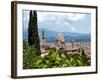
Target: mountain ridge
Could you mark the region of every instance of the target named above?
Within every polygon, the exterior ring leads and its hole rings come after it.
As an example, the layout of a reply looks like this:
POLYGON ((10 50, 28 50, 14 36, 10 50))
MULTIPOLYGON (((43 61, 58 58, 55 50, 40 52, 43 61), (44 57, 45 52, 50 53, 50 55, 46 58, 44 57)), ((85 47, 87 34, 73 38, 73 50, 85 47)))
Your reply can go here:
MULTIPOLYGON (((82 42, 82 40, 86 41, 90 41, 91 36, 90 33, 81 33, 67 32, 61 32, 63 36, 64 35, 65 40, 70 40, 68 41, 75 40, 81 40, 82 42)), ((56 36, 60 33, 60 31, 56 32, 57 31, 53 31, 46 29, 39 28, 38 30, 40 39, 42 36, 42 32, 44 29, 46 40, 47 41, 55 41, 56 40, 56 36)), ((24 39, 28 39, 28 31, 29 30, 25 29, 23 31, 23 37, 24 39)))

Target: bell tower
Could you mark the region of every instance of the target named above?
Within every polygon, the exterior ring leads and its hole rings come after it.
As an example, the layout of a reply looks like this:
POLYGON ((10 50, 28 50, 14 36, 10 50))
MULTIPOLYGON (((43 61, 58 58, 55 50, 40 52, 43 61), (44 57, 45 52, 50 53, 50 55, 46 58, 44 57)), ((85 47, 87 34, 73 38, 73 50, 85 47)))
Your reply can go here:
POLYGON ((42 47, 45 48, 46 46, 45 34, 44 29, 42 32, 42 47))

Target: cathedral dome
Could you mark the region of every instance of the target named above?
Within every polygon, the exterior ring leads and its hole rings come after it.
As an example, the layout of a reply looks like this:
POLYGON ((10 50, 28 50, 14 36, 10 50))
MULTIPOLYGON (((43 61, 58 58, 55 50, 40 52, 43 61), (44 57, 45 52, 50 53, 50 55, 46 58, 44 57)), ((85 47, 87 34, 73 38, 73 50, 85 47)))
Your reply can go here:
POLYGON ((56 40, 60 42, 66 41, 65 40, 63 34, 59 33, 56 37, 56 40))

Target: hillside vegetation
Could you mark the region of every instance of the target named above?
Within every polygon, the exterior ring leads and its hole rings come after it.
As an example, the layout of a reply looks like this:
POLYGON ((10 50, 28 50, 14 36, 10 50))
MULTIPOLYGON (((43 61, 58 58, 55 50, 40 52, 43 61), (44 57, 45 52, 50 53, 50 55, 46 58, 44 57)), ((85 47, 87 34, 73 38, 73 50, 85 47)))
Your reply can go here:
POLYGON ((62 51, 63 50, 58 50, 55 48, 49 48, 48 51, 49 51, 48 55, 42 56, 41 57, 42 53, 40 56, 36 55, 37 49, 33 47, 35 46, 29 46, 28 42, 26 41, 24 41, 23 44, 23 69, 32 69, 47 68, 59 68, 70 67, 85 66, 90 66, 90 63, 86 57, 85 53, 84 55, 84 51, 83 48, 80 54, 68 54, 62 51))

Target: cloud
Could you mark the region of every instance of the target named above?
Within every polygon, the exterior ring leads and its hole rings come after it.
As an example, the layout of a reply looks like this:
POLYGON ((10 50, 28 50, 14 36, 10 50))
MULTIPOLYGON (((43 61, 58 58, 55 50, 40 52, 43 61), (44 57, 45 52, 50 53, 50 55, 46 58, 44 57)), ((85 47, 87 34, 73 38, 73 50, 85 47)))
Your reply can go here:
POLYGON ((66 14, 68 19, 69 20, 74 21, 78 21, 84 19, 85 15, 85 14, 73 13, 68 13, 66 14))
MULTIPOLYGON (((75 25, 74 27, 71 22, 68 21, 71 20, 71 21, 74 20, 75 21, 83 18, 79 15, 79 17, 77 13, 77 15, 75 15, 71 13, 65 13, 51 12, 38 12, 38 18, 39 24, 43 24, 42 28, 43 26, 43 28, 47 28, 49 25, 49 28, 48 29, 56 31, 59 30, 57 31, 63 32, 68 31, 66 32, 70 31, 77 32, 76 27, 75 29, 75 25), (73 15, 74 17, 76 19, 73 19, 73 15)), ((40 27, 42 26, 38 26, 40 27)))
POLYGON ((29 12, 30 11, 27 10, 23 11, 23 19, 24 21, 28 21, 29 19, 29 12))
POLYGON ((54 21, 58 20, 56 21, 60 20, 61 20, 61 21, 66 19, 67 17, 66 13, 67 14, 68 13, 56 12, 47 12, 39 11, 37 12, 38 16, 38 21, 41 22, 45 21, 49 21, 56 20, 54 21))
MULTIPOLYGON (((91 24, 90 20, 91 18, 90 19, 89 14, 82 13, 84 14, 76 13, 69 13, 65 12, 67 13, 61 12, 49 12, 41 11, 37 11, 38 21, 38 27, 40 28, 44 28, 56 31, 65 32, 81 32, 79 33, 85 32, 89 32, 90 28, 89 24, 91 24)), ((29 27, 28 26, 27 24, 26 26, 26 21, 28 25, 29 18, 29 11, 23 11, 24 15, 23 14, 24 18, 23 16, 24 21, 23 19, 25 26, 25 27, 29 27)))
POLYGON ((66 26, 70 26, 70 23, 66 21, 65 24, 66 26))
POLYGON ((71 26, 72 27, 70 27, 72 32, 77 32, 77 29, 76 28, 71 26))
POLYGON ((84 19, 85 15, 86 14, 78 13, 66 13, 58 12, 60 13, 56 12, 46 12, 38 11, 38 19, 40 22, 53 20, 62 19, 68 20, 71 21, 78 21, 84 19))
POLYGON ((41 22, 49 21, 54 20, 56 19, 56 15, 54 13, 50 12, 44 12, 38 11, 37 13, 38 17, 38 21, 41 22))
POLYGON ((77 31, 76 27, 71 25, 69 22, 65 22, 65 24, 66 28, 64 28, 69 30, 67 31, 77 32, 77 31))

